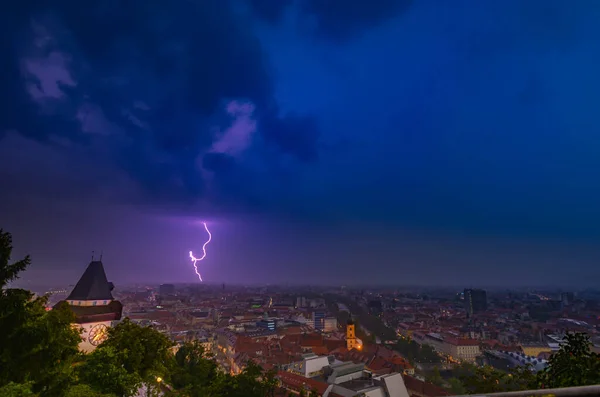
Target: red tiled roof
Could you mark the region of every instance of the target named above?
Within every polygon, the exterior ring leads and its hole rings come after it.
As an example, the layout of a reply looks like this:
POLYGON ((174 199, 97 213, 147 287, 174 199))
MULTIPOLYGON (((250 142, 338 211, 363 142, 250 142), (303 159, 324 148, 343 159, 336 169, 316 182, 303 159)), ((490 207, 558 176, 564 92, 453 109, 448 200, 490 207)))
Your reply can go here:
POLYGON ((386 360, 380 357, 375 357, 367 366, 370 370, 375 371, 379 371, 385 368, 386 368, 387 362, 386 360))
POLYGON ((325 346, 313 346, 312 348, 312 352, 317 355, 326 355, 329 353, 329 349, 325 346))
POLYGON ((419 395, 423 395, 427 397, 439 397, 452 395, 443 389, 430 383, 424 382, 416 378, 407 375, 403 375, 404 382, 407 389, 409 393, 414 392, 419 395))
POLYGON ((288 372, 283 371, 279 371, 277 376, 283 384, 295 390, 307 389, 308 390, 315 390, 320 396, 324 393, 328 387, 327 383, 308 378, 295 374, 288 372))
POLYGON ((161 320, 172 319, 176 317, 174 313, 170 311, 164 310, 158 310, 142 313, 129 313, 128 317, 133 320, 139 320, 143 319, 150 320, 161 320))
POLYGON ((479 341, 474 339, 456 338, 451 337, 447 337, 443 339, 445 342, 458 346, 477 346, 481 343, 479 341))

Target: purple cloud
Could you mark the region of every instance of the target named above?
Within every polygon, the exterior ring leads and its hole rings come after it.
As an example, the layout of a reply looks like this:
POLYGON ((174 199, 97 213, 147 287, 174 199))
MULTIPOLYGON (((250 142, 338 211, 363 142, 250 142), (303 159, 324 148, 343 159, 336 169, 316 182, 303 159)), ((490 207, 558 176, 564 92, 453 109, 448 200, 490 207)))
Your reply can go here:
POLYGON ((218 133, 219 137, 213 144, 209 152, 220 153, 227 154, 231 156, 237 156, 243 153, 252 144, 252 137, 256 130, 257 123, 254 118, 255 107, 252 103, 236 101, 231 101, 226 108, 227 113, 234 119, 229 128, 223 131, 218 133))
POLYGON ((33 78, 35 82, 28 81, 26 84, 26 89, 33 100, 38 101, 43 101, 47 99, 58 99, 63 98, 65 94, 60 85, 62 85, 74 87, 76 83, 71 74, 68 68, 69 58, 60 52, 51 52, 48 56, 44 57, 27 59, 23 61, 23 66, 26 77, 33 78))

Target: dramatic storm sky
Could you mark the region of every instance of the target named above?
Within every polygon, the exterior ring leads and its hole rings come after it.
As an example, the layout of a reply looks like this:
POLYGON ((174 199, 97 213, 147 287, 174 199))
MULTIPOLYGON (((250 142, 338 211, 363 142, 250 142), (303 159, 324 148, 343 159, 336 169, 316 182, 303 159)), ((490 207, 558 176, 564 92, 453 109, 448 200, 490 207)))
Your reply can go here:
POLYGON ((187 251, 200 251, 206 236, 200 222, 207 221, 214 235, 206 260, 199 265, 206 282, 358 283, 484 285, 592 285, 600 276, 600 4, 598 0, 369 0, 134 0, 128 1, 28 0, 4 5, 0 17, 0 228, 13 232, 16 256, 31 253, 33 263, 26 280, 74 283, 90 260, 92 250, 101 251, 109 278, 118 283, 134 281, 196 281, 187 251))

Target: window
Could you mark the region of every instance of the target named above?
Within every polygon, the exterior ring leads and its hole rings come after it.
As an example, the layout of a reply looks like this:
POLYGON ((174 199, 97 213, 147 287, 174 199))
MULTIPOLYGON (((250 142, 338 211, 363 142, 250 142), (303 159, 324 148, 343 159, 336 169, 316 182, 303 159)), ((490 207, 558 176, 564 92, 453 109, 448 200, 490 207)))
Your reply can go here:
POLYGON ((107 305, 107 301, 106 300, 102 303, 105 305, 107 305))
POLYGON ((93 306, 96 306, 97 305, 97 301, 93 301, 93 306))

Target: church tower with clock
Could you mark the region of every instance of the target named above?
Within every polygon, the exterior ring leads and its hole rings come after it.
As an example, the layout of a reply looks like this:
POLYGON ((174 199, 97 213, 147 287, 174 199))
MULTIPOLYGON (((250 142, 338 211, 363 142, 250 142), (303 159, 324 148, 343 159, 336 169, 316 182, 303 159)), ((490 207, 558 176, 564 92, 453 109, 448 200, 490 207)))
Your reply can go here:
POLYGON ((91 352, 101 343, 106 339, 108 328, 121 319, 123 306, 120 302, 115 300, 112 293, 114 287, 112 283, 108 282, 102 261, 92 260, 76 285, 66 300, 75 314, 77 322, 73 325, 81 328, 82 341, 79 345, 79 349, 84 352, 91 352))

